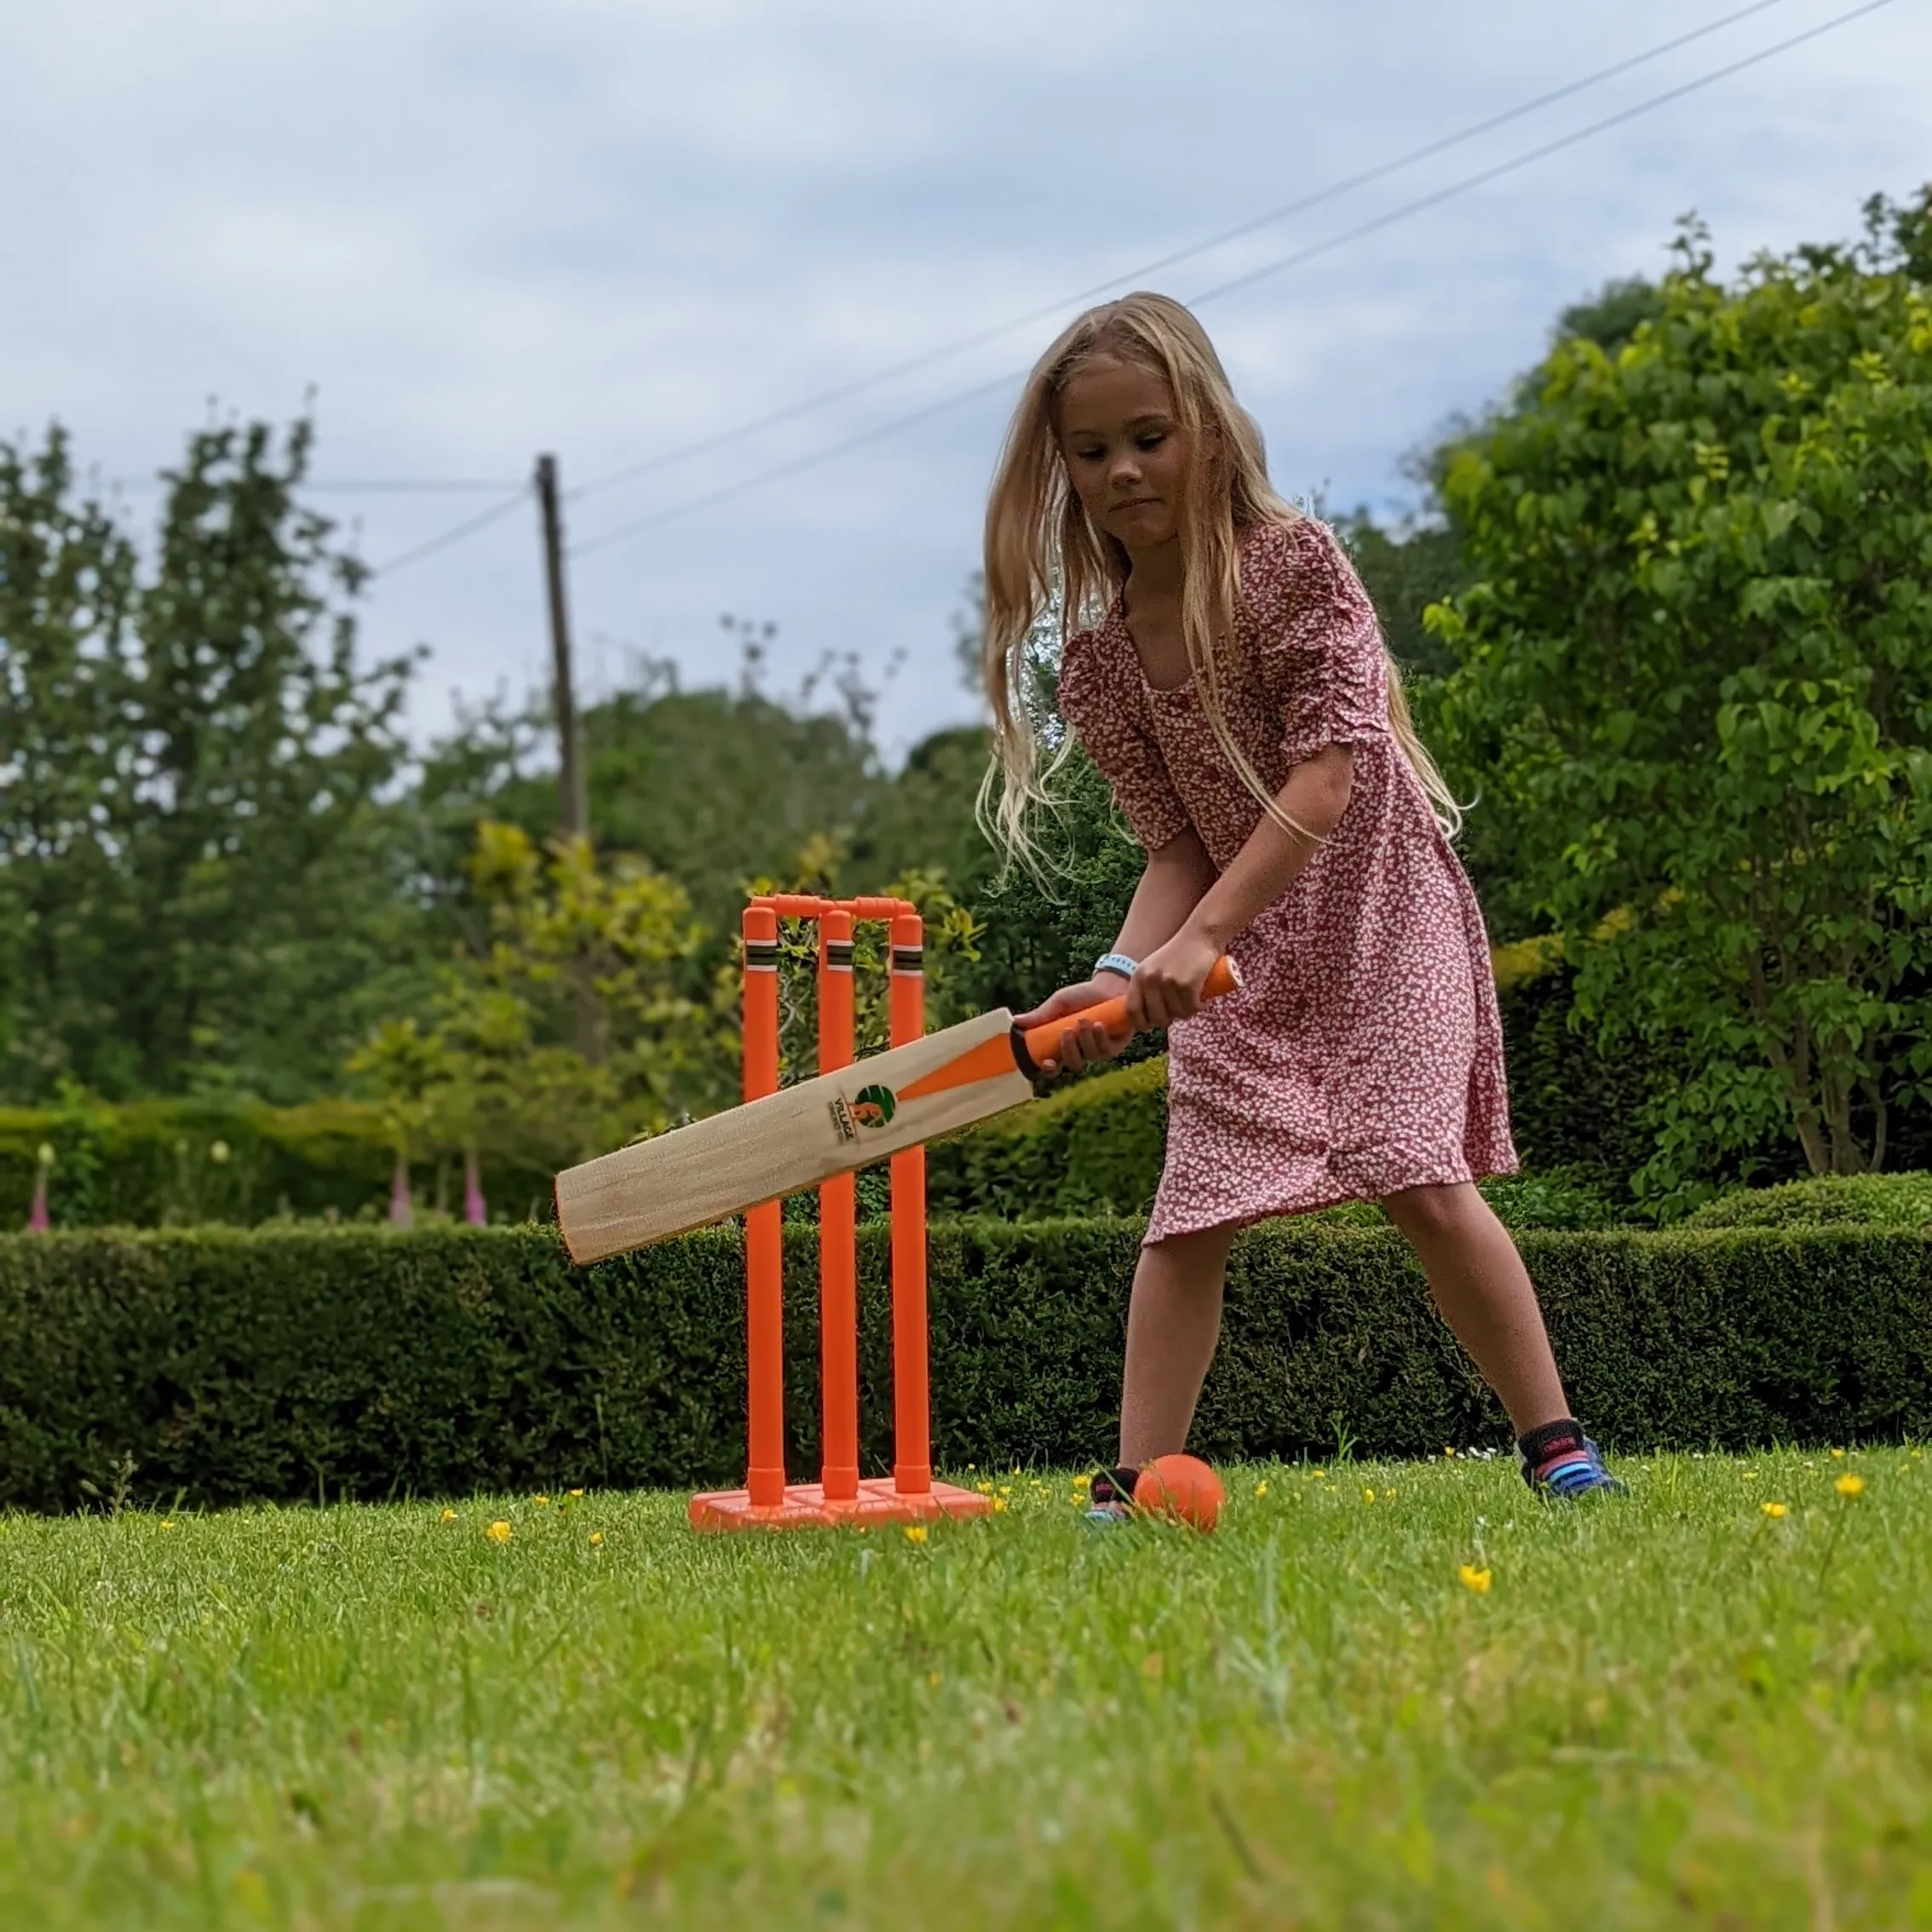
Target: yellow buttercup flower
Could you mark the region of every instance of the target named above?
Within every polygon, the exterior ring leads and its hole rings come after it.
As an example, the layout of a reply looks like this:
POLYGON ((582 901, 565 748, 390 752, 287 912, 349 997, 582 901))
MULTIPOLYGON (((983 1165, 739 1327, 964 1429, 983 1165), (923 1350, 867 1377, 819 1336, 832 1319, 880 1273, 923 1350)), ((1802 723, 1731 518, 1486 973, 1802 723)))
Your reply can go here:
POLYGON ((492 1542, 500 1544, 506 1544, 511 1539, 513 1532, 511 1525, 507 1521, 499 1520, 491 1522, 486 1532, 486 1538, 492 1542))
POLYGON ((929 1531, 924 1524, 912 1524, 906 1526, 904 1532, 907 1541, 916 1544, 923 1544, 928 1539, 929 1531))
POLYGON ((1846 1451, 1842 1447, 1834 1447, 1830 1450, 1831 1458, 1842 1459, 1846 1455, 1846 1451))
POLYGON ((176 1525, 171 1521, 163 1521, 158 1527, 162 1532, 172 1532, 176 1525))
POLYGON ((1467 1590, 1477 1595, 1487 1594, 1491 1587, 1492 1578, 1491 1570, 1487 1567, 1480 1567, 1464 1563, 1458 1570, 1459 1580, 1467 1590))
POLYGON ((1837 1478, 1834 1487, 1839 1495, 1848 1498, 1854 1498, 1863 1493, 1866 1486, 1865 1478, 1851 1472, 1837 1478))
POLYGON ((457 1520, 457 1513, 452 1509, 446 1508, 440 1512, 439 1521, 445 1522, 450 1522, 457 1520))
POLYGON ((997 1495, 992 1498, 991 1506, 992 1514, 1005 1513, 1008 1508, 1007 1498, 1003 1495, 997 1495))
POLYGON ((534 1503, 538 1506, 549 1506, 550 1500, 549 1497, 546 1494, 538 1493, 533 1498, 534 1503))
POLYGON ((589 1543, 591 1547, 601 1547, 604 1541, 604 1532, 599 1531, 591 1532, 589 1538, 589 1543))
POLYGON ((1363 1499, 1365 1503, 1372 1504, 1376 1499, 1376 1492, 1372 1487, 1365 1487, 1363 1491, 1363 1499))
POLYGON ((1268 1492, 1269 1484, 1264 1480, 1256 1483, 1254 1491, 1254 1494, 1256 1498, 1264 1498, 1268 1492))
POLYGON ((1762 1513, 1766 1516, 1774 1520, 1783 1519, 1787 1514, 1787 1507, 1784 1503, 1776 1501, 1767 1501, 1761 1505, 1762 1513))
POLYGON ((568 1496, 573 1499, 580 1498, 586 1493, 583 1488, 572 1488, 568 1492, 568 1496))

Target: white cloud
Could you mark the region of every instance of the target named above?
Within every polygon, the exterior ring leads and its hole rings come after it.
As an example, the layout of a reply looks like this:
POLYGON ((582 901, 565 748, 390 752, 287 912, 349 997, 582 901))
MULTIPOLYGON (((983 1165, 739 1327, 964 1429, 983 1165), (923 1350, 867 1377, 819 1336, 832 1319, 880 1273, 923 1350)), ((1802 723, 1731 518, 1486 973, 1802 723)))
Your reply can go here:
MULTIPOLYGON (((1185 10, 1150 0, 992 0, 967 9, 862 0, 687 0, 171 2, 17 9, 0 34, 10 112, 1 124, 0 426, 67 422, 84 457, 119 474, 170 462, 212 395, 228 409, 286 418, 317 384, 324 474, 522 476, 538 448, 560 453, 566 483, 708 434, 1097 280, 1694 25, 1665 0, 1572 6, 1243 0, 1185 10)), ((1675 216, 1693 204, 1712 221, 1723 257, 1850 231, 1866 193, 1908 191, 1930 173, 1921 109, 1932 26, 1903 4, 1331 256, 1203 308, 1268 435, 1280 481, 1344 503, 1400 497, 1399 459, 1452 410, 1478 407, 1539 350, 1555 309, 1612 275, 1656 268, 1675 216)), ((780 623, 783 676, 830 647, 917 653, 886 712, 901 742, 964 708, 951 681, 949 618, 973 555, 1003 408, 981 400, 828 464, 584 559, 572 584, 579 631, 712 658, 724 609, 780 623)), ((445 716, 446 690, 539 679, 545 660, 533 518, 519 514, 376 589, 366 621, 371 649, 434 645, 418 709, 426 727, 445 716)), ((1510 129, 1158 278, 1184 296, 1830 15, 1828 0, 1785 3, 1510 129)), ((810 451, 1026 360, 1049 333, 1044 325, 734 446, 570 506, 572 533, 589 536, 810 451)), ((478 499, 342 498, 377 561, 456 522, 478 499)))

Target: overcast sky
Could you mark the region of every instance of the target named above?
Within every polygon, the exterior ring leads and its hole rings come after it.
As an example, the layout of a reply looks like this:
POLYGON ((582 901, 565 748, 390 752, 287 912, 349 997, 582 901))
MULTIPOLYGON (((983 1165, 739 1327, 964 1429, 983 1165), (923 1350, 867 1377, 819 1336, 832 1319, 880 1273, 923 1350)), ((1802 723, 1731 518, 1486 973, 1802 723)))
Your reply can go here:
MULTIPOLYGON (((8 8, 0 29, 0 434, 63 422, 102 477, 134 479, 129 513, 152 516, 150 478, 210 410, 286 421, 314 388, 320 480, 500 480, 507 499, 541 449, 557 453, 566 488, 721 432, 1049 304, 1055 314, 899 380, 568 503, 580 677, 593 696, 622 677, 627 647, 675 656, 694 681, 722 672, 721 612, 776 623, 781 681, 830 649, 906 658, 883 713, 891 748, 970 712, 948 646, 1015 372, 1039 351, 1079 291, 1736 10, 1742 0, 982 0, 967 8, 916 0, 63 0, 8 8), (603 538, 988 382, 992 390, 834 458, 601 545, 603 538)), ((1716 85, 1202 308, 1289 492, 1400 513, 1403 456, 1453 411, 1478 408, 1539 351, 1556 310, 1611 277, 1658 270, 1676 216, 1693 207, 1712 225, 1721 259, 1853 232, 1862 198, 1932 178, 1932 15, 1923 0, 1894 3, 1716 85)), ((371 586, 363 630, 371 653, 430 645, 415 712, 426 733, 448 719, 451 694, 530 687, 547 664, 534 512, 510 515, 371 586)), ((1184 299, 1830 19, 1855 1, 1779 0, 1718 32, 1488 135, 1153 276, 1184 299)), ((377 566, 495 503, 496 494, 326 496, 377 566)))

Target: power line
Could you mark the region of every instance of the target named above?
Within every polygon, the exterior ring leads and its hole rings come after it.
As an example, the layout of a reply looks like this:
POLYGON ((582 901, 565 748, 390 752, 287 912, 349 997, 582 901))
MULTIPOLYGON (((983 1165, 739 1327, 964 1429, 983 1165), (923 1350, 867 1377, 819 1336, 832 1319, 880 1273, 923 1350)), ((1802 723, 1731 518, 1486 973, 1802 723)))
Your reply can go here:
POLYGON ((492 524, 527 503, 532 486, 526 483, 516 486, 515 493, 500 503, 420 544, 371 572, 372 577, 388 577, 492 524))
POLYGON ((1228 228, 1070 295, 727 429, 591 478, 566 492, 572 500, 729 445, 954 357, 1081 303, 1097 299, 1124 283, 1138 281, 1262 228, 1342 197, 1603 83, 1785 1, 1754 0, 1752 3, 1468 126, 1245 220, 1228 228))
POLYGON ((1595 136, 1713 84, 1892 3, 1892 0, 1867 0, 1866 3, 1813 27, 1584 127, 1363 223, 1345 233, 1259 266, 1189 298, 1195 304, 1214 300, 1314 258, 1595 136))
MULTIPOLYGON (((298 486, 303 492, 356 493, 497 493, 520 486, 514 479, 397 479, 368 480, 302 479, 298 486)), ((159 474, 153 476, 107 479, 106 486, 121 490, 158 489, 169 486, 170 479, 159 474)))
POLYGON ((430 480, 325 480, 306 484, 302 487, 320 491, 359 493, 497 493, 523 486, 515 479, 495 479, 430 480))
MULTIPOLYGON (((1319 242, 1268 262, 1190 298, 1195 305, 1220 297, 1345 246, 1746 70, 1892 3, 1892 0, 1866 0, 1866 3, 1596 122, 1377 216, 1319 242)), ((1009 371, 1000 377, 917 409, 791 461, 609 530, 572 548, 572 556, 583 555, 770 483, 793 475, 1013 383, 1025 371, 1009 371)))
POLYGON ((572 560, 665 522, 693 514, 739 494, 817 466, 854 450, 885 439, 921 422, 1009 387, 1015 377, 1010 370, 989 381, 951 395, 780 465, 620 526, 572 547, 568 554, 572 560))

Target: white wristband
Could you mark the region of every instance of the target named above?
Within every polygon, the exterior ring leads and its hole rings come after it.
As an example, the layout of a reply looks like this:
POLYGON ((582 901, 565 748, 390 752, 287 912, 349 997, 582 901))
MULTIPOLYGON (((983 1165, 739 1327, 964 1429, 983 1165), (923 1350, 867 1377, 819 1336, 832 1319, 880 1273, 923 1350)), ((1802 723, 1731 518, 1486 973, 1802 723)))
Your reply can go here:
POLYGON ((1102 972, 1111 973, 1129 980, 1132 979, 1137 970, 1138 962, 1123 953, 1111 952, 1103 956, 1096 961, 1093 970, 1096 975, 1102 972))

